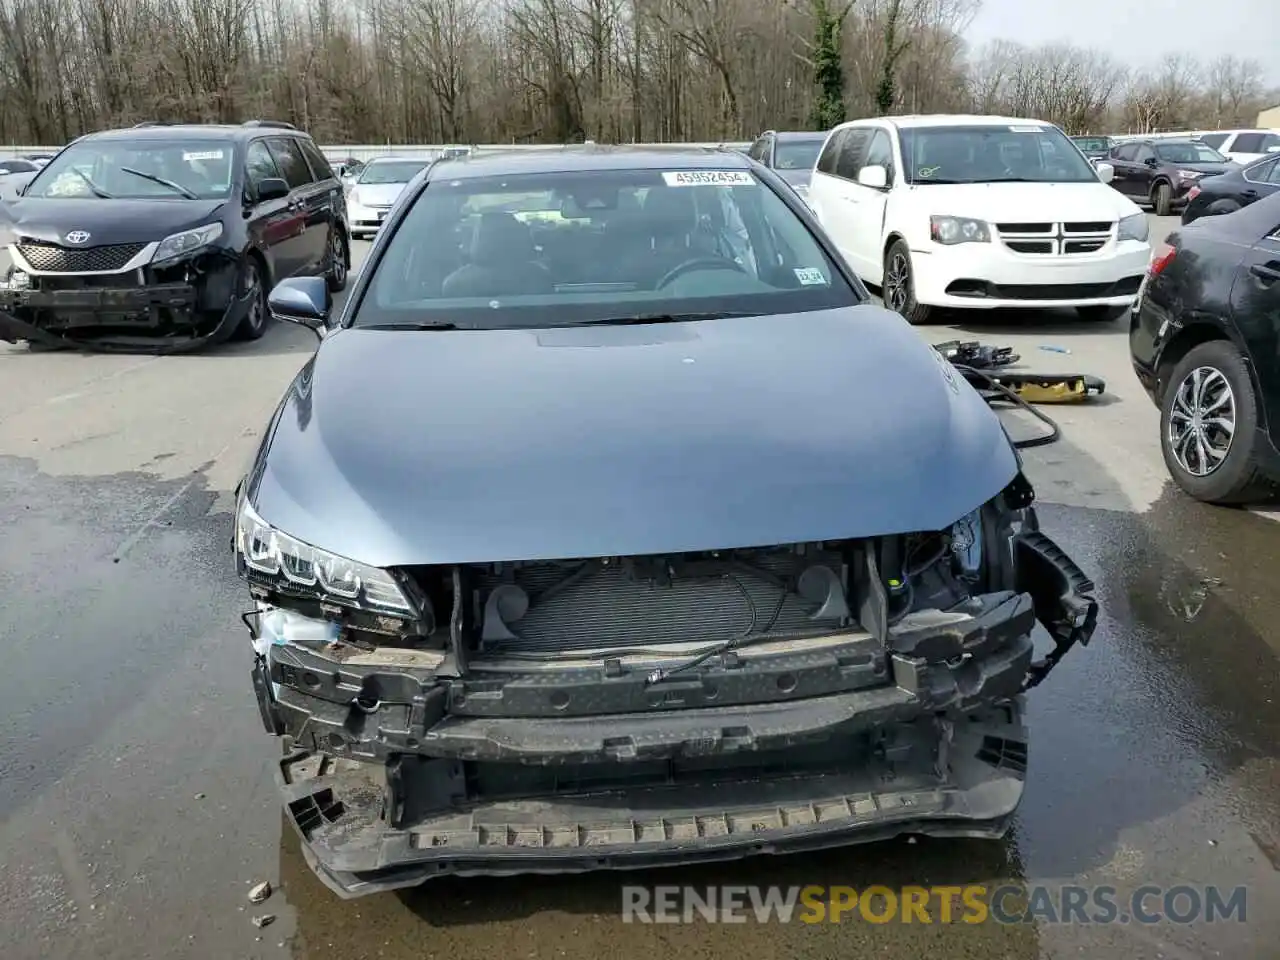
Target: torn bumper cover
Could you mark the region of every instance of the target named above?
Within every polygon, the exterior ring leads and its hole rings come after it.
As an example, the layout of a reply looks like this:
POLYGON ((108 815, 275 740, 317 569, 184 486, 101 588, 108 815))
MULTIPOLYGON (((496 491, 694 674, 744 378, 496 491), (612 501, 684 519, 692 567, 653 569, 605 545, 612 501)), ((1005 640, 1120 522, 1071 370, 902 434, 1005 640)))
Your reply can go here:
POLYGON ((1093 586, 1057 546, 1039 531, 1025 531, 1016 538, 1020 590, 978 595, 954 611, 921 610, 890 626, 886 644, 859 630, 790 649, 726 655, 689 678, 650 686, 644 669, 586 669, 495 675, 476 663, 461 676, 443 677, 444 667, 390 651, 355 656, 276 640, 256 658, 253 679, 265 728, 290 744, 278 777, 288 816, 318 877, 343 898, 414 885, 436 875, 541 873, 640 868, 826 848, 914 833, 940 837, 1001 838, 1021 798, 1027 758, 1021 694, 1042 680, 1072 645, 1089 642, 1098 618, 1093 586), (1053 639, 1053 652, 1037 662, 1032 633, 1037 620, 1053 639))
POLYGON ((35 271, 23 274, 25 286, 0 285, 0 340, 15 342, 27 341, 49 348, 75 348, 109 352, 164 354, 188 352, 227 340, 246 315, 252 296, 238 293, 238 263, 218 253, 207 253, 157 266, 145 265, 126 272, 83 274, 35 271))

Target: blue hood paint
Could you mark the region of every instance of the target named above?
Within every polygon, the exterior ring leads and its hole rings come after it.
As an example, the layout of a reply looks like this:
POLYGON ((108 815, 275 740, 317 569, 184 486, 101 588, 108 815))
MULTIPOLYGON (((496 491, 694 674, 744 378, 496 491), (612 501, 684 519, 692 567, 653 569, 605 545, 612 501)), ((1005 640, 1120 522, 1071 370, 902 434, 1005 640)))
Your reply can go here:
POLYGON ((250 479, 249 497, 264 520, 306 542, 376 566, 641 554, 766 545, 944 528, 997 493, 1017 474, 1017 458, 994 412, 896 313, 865 305, 841 310, 646 326, 442 332, 341 329, 325 339, 282 402, 250 479))

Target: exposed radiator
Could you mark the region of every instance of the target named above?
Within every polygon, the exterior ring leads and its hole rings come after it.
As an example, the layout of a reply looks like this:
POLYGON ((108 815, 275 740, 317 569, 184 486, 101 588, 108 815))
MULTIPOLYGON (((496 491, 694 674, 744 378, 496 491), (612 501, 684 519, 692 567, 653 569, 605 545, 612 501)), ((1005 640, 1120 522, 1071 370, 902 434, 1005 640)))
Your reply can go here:
POLYGON ((839 582, 844 576, 842 554, 810 552, 803 554, 783 549, 736 555, 739 561, 636 558, 635 562, 623 560, 518 565, 504 574, 480 573, 471 580, 477 590, 475 618, 486 625, 484 646, 490 650, 546 653, 601 648, 629 648, 675 643, 717 643, 745 635, 819 635, 846 626, 848 611, 839 582), (813 618, 825 606, 822 619, 813 618))

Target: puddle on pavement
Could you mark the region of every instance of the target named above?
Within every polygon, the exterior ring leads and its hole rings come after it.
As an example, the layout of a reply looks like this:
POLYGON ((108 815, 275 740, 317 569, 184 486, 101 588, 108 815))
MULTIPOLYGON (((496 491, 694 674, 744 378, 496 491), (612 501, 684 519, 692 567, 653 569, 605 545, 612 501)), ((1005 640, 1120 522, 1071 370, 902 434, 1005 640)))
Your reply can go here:
MULTIPOLYGON (((1220 815, 1254 834, 1259 861, 1276 848, 1280 718, 1275 649, 1280 599, 1270 587, 1280 551, 1280 527, 1244 512, 1202 507, 1171 491, 1143 515, 1042 504, 1042 524, 1098 583, 1105 614, 1092 645, 1072 656, 1030 699, 1031 763, 1027 795, 1015 829, 1005 842, 902 840, 823 853, 665 871, 561 877, 440 880, 415 890, 342 903, 326 891, 306 868, 291 831, 285 829, 280 854, 281 893, 296 912, 285 949, 298 959, 334 956, 404 958, 559 957, 642 956, 664 947, 703 958, 852 956, 864 951, 909 960, 931 957, 1036 958, 1047 954, 1042 931, 1031 925, 875 925, 857 919, 840 924, 638 925, 621 921, 622 883, 704 886, 722 884, 941 886, 1091 878, 1092 883, 1179 883, 1176 862, 1188 846, 1212 840, 1212 825, 1186 825, 1186 810, 1216 789, 1235 801, 1220 815)), ((1234 884, 1231 865, 1212 866, 1202 881, 1234 884)), ((1131 959, 1147 955, 1132 942, 1102 952, 1131 959)), ((1230 936, 1249 942, 1249 931, 1237 928, 1230 936)))

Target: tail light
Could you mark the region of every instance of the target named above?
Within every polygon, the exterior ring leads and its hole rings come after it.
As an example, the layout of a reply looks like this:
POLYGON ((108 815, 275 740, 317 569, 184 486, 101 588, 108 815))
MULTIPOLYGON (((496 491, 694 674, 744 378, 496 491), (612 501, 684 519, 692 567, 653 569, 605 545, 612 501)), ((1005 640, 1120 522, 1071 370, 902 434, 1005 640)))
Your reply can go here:
POLYGON ((1175 247, 1170 248, 1152 259, 1148 271, 1149 276, 1154 277, 1161 274, 1175 258, 1177 251, 1175 247))

